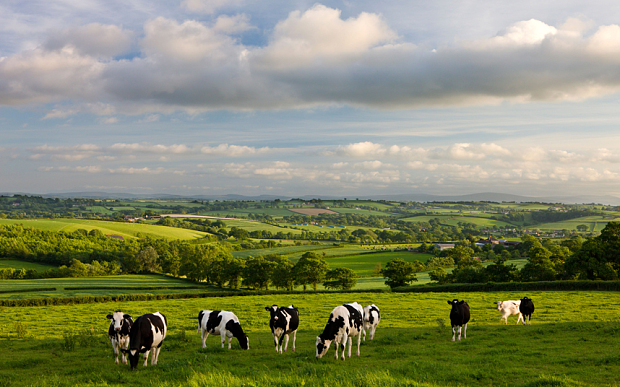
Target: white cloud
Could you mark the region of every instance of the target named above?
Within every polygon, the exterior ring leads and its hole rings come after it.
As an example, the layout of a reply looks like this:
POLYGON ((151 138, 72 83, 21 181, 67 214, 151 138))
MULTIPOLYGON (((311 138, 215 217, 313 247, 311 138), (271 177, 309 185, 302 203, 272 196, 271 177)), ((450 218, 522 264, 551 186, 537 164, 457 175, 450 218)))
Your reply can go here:
POLYGON ((379 156, 386 153, 385 147, 384 149, 382 145, 366 141, 364 142, 356 143, 338 147, 336 153, 342 155, 352 157, 368 157, 379 156))
POLYGON ((225 144, 221 144, 216 147, 204 146, 200 149, 201 154, 221 156, 238 157, 266 153, 270 151, 270 149, 266 147, 261 148, 257 149, 253 147, 232 145, 225 144))
POLYGON ((82 54, 96 57, 100 56, 107 57, 111 57, 122 54, 128 51, 130 47, 132 39, 132 33, 125 31, 120 27, 115 25, 103 25, 99 23, 92 23, 86 25, 68 28, 52 34, 44 44, 44 47, 48 50, 61 50, 67 47, 73 48, 82 54))
POLYGON ((253 28, 249 23, 249 17, 243 14, 239 14, 233 16, 221 15, 217 17, 213 30, 224 34, 233 34, 243 32, 253 28))
POLYGON ((294 11, 289 14, 288 18, 280 22, 275 26, 272 40, 268 47, 258 53, 258 60, 265 66, 271 68, 285 68, 304 67, 312 65, 348 62, 359 58, 373 48, 381 44, 391 42, 397 38, 397 34, 391 30, 384 20, 377 14, 362 13, 356 18, 342 19, 340 10, 329 8, 321 4, 317 4, 305 12, 294 11))

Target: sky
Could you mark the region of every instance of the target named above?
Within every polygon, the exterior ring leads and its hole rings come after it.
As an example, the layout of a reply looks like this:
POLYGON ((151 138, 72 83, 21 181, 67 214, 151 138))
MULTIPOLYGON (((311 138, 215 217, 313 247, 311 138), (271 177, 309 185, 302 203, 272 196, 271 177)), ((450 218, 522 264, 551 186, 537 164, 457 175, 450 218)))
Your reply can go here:
POLYGON ((48 193, 100 191, 142 194, 326 196, 354 197, 413 194, 453 195, 492 192, 532 196, 620 195, 620 2, 467 0, 406 1, 186 0, 156 2, 143 0, 0 0, 0 192, 48 193))

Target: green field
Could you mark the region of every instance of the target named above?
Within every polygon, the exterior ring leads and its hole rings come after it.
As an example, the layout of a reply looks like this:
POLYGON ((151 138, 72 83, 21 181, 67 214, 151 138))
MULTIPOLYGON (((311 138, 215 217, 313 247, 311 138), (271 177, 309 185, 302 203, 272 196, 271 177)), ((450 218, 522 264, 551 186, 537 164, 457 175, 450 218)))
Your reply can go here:
POLYGON ((41 264, 15 260, 0 260, 0 269, 4 269, 9 268, 17 269, 34 270, 40 272, 55 268, 57 266, 45 265, 41 264))
POLYGON ((13 224, 22 224, 26 227, 30 227, 50 231, 59 231, 72 232, 78 229, 84 229, 88 231, 96 229, 107 235, 113 234, 122 236, 125 238, 136 238, 138 234, 147 235, 157 238, 170 240, 179 239, 198 239, 203 238, 207 233, 192 230, 148 224, 102 221, 96 220, 74 219, 56 218, 58 219, 0 219, 0 225, 13 224))
POLYGON ((229 290, 204 285, 200 285, 180 279, 161 275, 128 275, 93 277, 63 278, 8 280, 0 280, 0 298, 8 299, 58 297, 97 296, 115 296, 121 294, 141 294, 145 293, 158 294, 185 293, 196 293, 229 290), (56 288, 53 290, 32 292, 28 289, 40 289, 42 288, 56 288), (65 290, 69 287, 97 288, 95 289, 65 290), (21 291, 24 293, 1 293, 8 291, 21 291), (176 289, 165 289, 173 286, 176 289))
POLYGON ((409 262, 417 260, 424 263, 433 256, 429 254, 420 254, 404 251, 402 252, 384 252, 370 253, 358 255, 340 257, 326 258, 326 260, 330 266, 330 268, 346 267, 354 270, 358 276, 370 276, 377 275, 374 271, 376 264, 380 263, 383 269, 389 260, 399 258, 409 262))
POLYGON ((538 386, 617 386, 620 365, 617 347, 620 336, 620 294, 616 292, 531 292, 527 295, 535 301, 536 307, 531 326, 515 326, 516 317, 509 317, 509 325, 500 324, 500 315, 493 303, 498 300, 520 298, 521 294, 495 292, 454 294, 446 293, 402 294, 382 293, 282 295, 88 304, 46 307, 3 308, 7 323, 0 325, 0 338, 3 350, 0 354, 0 379, 3 386, 291 386, 538 386), (144 313, 159 311, 167 316, 169 329, 157 365, 130 371, 127 365, 115 366, 107 334, 108 321, 104 316, 115 310, 121 310, 136 317, 144 313), (333 344, 325 358, 315 359, 315 338, 321 331, 333 307, 353 301, 380 306, 382 317, 375 340, 362 343, 361 356, 339 361, 333 359, 333 344), (203 309, 235 311, 250 340, 250 351, 241 351, 235 339, 232 350, 220 348, 219 337, 208 337, 206 349, 202 349, 196 333, 198 312, 203 309), (265 307, 273 304, 284 305, 294 304, 300 311, 300 323, 295 350, 279 355, 275 354, 265 307), (468 300, 472 316, 465 340, 452 343, 447 301, 454 298, 468 300))

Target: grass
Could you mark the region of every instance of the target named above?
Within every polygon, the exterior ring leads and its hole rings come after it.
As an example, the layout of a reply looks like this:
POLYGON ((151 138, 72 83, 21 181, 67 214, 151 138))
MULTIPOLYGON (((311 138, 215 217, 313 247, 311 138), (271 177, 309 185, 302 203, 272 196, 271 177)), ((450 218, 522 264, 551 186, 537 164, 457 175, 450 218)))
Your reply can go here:
POLYGON ((17 220, 9 219, 0 219, 0 225, 11 224, 22 224, 26 227, 30 227, 50 231, 59 231, 72 232, 78 229, 84 229, 88 231, 93 229, 97 229, 107 235, 111 234, 123 236, 125 238, 136 238, 138 234, 149 235, 153 237, 170 240, 181 239, 197 239, 202 238, 208 234, 198 231, 147 224, 101 221, 97 220, 75 219, 58 218, 56 219, 21 219, 17 220))
POLYGON ((440 294, 394 294, 388 293, 280 295, 156 301, 27 308, 4 308, 3 313, 10 323, 0 324, 0 383, 4 386, 213 386, 375 386, 618 386, 617 377, 620 367, 617 345, 620 334, 619 314, 620 294, 613 292, 533 292, 527 295, 536 303, 532 326, 515 326, 516 317, 509 318, 510 325, 502 325, 493 301, 518 298, 523 295, 504 292, 488 293, 440 294), (145 313, 159 311, 167 315, 169 328, 157 365, 130 372, 128 365, 115 366, 106 331, 110 322, 104 317, 117 308, 136 317, 145 313), (375 340, 363 342, 360 357, 347 358, 345 362, 333 360, 333 346, 324 359, 315 359, 315 338, 321 331, 333 306, 354 301, 380 306, 382 317, 375 340), (206 349, 202 349, 196 333, 198 312, 204 309, 235 311, 250 339, 250 351, 242 351, 234 340, 232 350, 221 349, 217 338, 208 337, 206 349), (263 307, 274 304, 293 304, 300 309, 300 324, 295 351, 276 356, 268 324, 268 314, 263 307), (447 301, 453 298, 468 300, 472 314, 467 339, 452 343, 447 301))
POLYGON ((185 293, 196 293, 208 291, 221 291, 222 289, 209 286, 205 286, 201 289, 196 289, 196 284, 180 279, 158 275, 124 275, 120 276, 85 277, 73 278, 58 278, 27 280, 0 280, 0 291, 25 290, 35 288, 55 288, 55 291, 0 294, 1 298, 10 299, 56 297, 93 296, 113 296, 121 294, 141 294, 145 293, 158 294, 185 293), (95 287, 99 289, 72 290, 65 290, 69 287, 95 287), (149 289, 152 288, 164 288, 166 287, 187 287, 187 289, 149 289), (123 289, 128 287, 137 289, 123 289))
POLYGON ((358 276, 372 276, 377 274, 374 271, 376 264, 380 263, 383 269, 389 260, 400 258, 408 262, 412 262, 416 260, 425 263, 433 256, 429 254, 418 254, 405 251, 400 252, 381 252, 341 257, 325 258, 331 268, 346 267, 354 270, 358 276))
POLYGON ((46 265, 16 260, 0 260, 0 269, 12 268, 16 269, 35 270, 40 272, 55 268, 57 266, 46 265))

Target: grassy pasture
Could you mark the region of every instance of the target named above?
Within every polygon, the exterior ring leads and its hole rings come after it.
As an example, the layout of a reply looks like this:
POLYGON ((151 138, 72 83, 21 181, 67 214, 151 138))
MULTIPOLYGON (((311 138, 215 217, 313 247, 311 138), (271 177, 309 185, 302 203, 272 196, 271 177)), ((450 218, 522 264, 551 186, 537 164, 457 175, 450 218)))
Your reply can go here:
POLYGON ((179 239, 197 239, 205 237, 206 233, 198 231, 147 224, 101 221, 97 220, 73 219, 58 218, 56 219, 0 219, 0 225, 11 224, 22 224, 26 227, 50 231, 59 231, 72 232, 78 229, 84 229, 88 231, 96 229, 107 235, 113 234, 122 236, 125 238, 135 238, 138 233, 151 236, 170 240, 179 239))
POLYGON ((459 216, 448 220, 444 223, 454 226, 457 226, 459 222, 471 223, 475 224, 480 227, 490 227, 490 228, 502 226, 502 227, 506 226, 513 227, 516 225, 506 222, 487 218, 481 217, 459 216))
POLYGON ((376 275, 373 270, 377 263, 381 263, 383 269, 389 260, 400 258, 408 262, 412 262, 416 260, 424 263, 433 256, 429 254, 417 254, 405 251, 400 251, 398 252, 385 252, 371 253, 351 256, 333 257, 326 257, 326 260, 331 268, 346 267, 354 270, 358 276, 369 276, 376 275))
MULTIPOLYGON (((247 258, 251 256, 255 257, 269 255, 269 254, 286 255, 301 251, 305 252, 312 250, 318 250, 325 249, 327 245, 303 245, 301 246, 289 246, 269 248, 254 250, 249 250, 237 251, 232 253, 233 256, 239 258, 247 258)), ((299 253, 300 255, 304 253, 299 253)))
POLYGON ((158 275, 124 275, 120 276, 85 277, 71 278, 62 278, 11 280, 0 280, 0 291, 8 291, 23 290, 25 293, 12 293, 0 294, 0 298, 9 299, 55 297, 94 296, 115 296, 121 294, 140 294, 144 293, 159 294, 182 293, 196 293, 210 291, 221 291, 222 289, 204 285, 202 289, 196 289, 196 284, 180 279, 158 275), (56 288, 56 291, 27 292, 27 290, 38 288, 56 288), (99 289, 65 290, 69 287, 96 287, 99 289), (180 289, 167 290, 151 289, 155 287, 159 288, 170 287, 184 287, 188 290, 180 289), (137 289, 122 289, 128 287, 137 289))
POLYGON ((57 266, 39 264, 37 263, 33 263, 24 261, 14 260, 0 260, 0 269, 4 269, 8 268, 19 269, 33 270, 41 272, 54 268, 57 266))
POLYGON ((506 292, 453 294, 447 293, 403 294, 381 293, 285 295, 111 303, 28 308, 4 308, 0 328, 0 379, 3 386, 112 386, 121 385, 148 386, 376 386, 618 386, 619 359, 617 348, 620 337, 620 294, 615 292, 533 292, 527 295, 537 303, 532 326, 515 326, 516 317, 509 317, 509 325, 500 324, 500 315, 492 302, 523 296, 506 292), (127 365, 115 366, 111 347, 107 339, 108 314, 117 308, 136 317, 144 313, 159 311, 167 316, 169 328, 157 365, 130 372, 127 365), (315 338, 321 331, 334 306, 353 301, 366 305, 372 303, 381 307, 382 317, 374 342, 368 340, 361 345, 361 357, 352 356, 343 362, 333 359, 334 345, 323 359, 315 359, 315 338), (219 338, 208 337, 206 349, 202 349, 196 333, 198 312, 204 309, 235 311, 250 339, 250 351, 242 351, 235 339, 232 350, 220 349, 219 338), (276 356, 268 326, 268 313, 263 308, 273 304, 293 304, 300 309, 300 323, 295 351, 276 356), (447 301, 454 298, 468 300, 472 315, 466 339, 452 343, 447 301))

